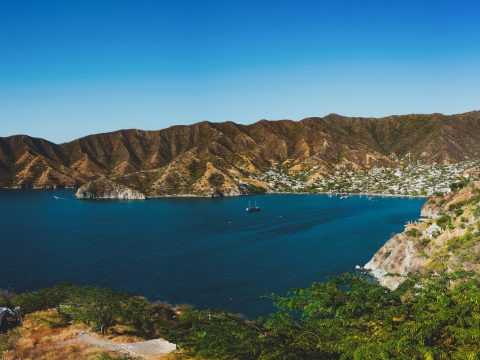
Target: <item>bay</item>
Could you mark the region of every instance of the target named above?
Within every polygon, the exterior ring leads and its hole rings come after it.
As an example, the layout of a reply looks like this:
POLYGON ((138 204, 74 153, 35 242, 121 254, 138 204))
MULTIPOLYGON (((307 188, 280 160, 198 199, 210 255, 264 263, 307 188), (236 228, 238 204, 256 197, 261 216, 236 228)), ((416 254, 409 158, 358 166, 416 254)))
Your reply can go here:
POLYGON ((313 281, 324 281, 326 276, 352 271, 357 264, 364 265, 393 233, 402 231, 405 222, 417 219, 424 199, 411 198, 375 197, 369 200, 365 197, 351 196, 345 199, 323 195, 265 195, 217 199, 203 198, 167 198, 142 201, 83 201, 73 199, 74 190, 0 190, 0 288, 15 292, 28 291, 65 282, 106 286, 143 295, 152 301, 159 300, 175 304, 187 303, 203 309, 212 308, 243 314, 251 318, 269 313, 272 309, 271 300, 263 296, 272 292, 284 294, 290 289, 309 286, 313 281), (261 207, 260 213, 246 213, 247 202, 256 200, 261 207))

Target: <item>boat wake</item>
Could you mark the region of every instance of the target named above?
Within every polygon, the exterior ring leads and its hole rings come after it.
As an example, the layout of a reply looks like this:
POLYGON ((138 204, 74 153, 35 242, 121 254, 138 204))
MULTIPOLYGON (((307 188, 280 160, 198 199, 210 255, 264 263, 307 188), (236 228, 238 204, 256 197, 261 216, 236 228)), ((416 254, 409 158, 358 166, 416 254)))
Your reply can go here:
POLYGON ((69 199, 61 197, 55 195, 53 196, 55 200, 71 201, 74 201, 71 199, 69 199))

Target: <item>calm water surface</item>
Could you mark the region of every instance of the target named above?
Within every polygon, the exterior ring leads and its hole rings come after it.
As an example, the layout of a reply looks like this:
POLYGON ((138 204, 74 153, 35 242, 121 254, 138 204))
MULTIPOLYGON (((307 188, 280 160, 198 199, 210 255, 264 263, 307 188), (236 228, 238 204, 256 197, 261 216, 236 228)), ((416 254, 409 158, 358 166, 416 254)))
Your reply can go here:
POLYGON ((215 308, 245 314, 250 317, 268 313, 272 308, 268 299, 260 298, 267 292, 285 293, 288 289, 307 286, 314 281, 322 281, 328 275, 351 271, 355 265, 366 263, 392 233, 402 231, 405 221, 417 219, 424 200, 399 198, 332 198, 322 195, 270 195, 217 199, 163 199, 132 202, 110 201, 79 201, 73 199, 73 190, 51 191, 1 190, 0 195, 0 288, 17 292, 31 290, 67 281, 106 286, 141 294, 152 300, 163 300, 174 304, 189 303, 201 308, 215 308), (257 200, 262 209, 261 213, 246 213, 244 209, 248 201, 257 200))

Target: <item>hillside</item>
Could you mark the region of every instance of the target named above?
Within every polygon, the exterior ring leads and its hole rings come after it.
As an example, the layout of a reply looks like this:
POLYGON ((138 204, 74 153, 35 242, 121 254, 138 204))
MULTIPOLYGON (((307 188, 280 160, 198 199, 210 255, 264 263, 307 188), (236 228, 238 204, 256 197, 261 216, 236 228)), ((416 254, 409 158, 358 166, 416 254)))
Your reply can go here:
POLYGON ((162 359, 164 355, 171 359, 290 359, 294 360, 315 359, 476 359, 479 352, 480 279, 461 271, 456 273, 412 278, 394 291, 390 291, 362 276, 347 274, 332 277, 326 282, 314 283, 308 288, 291 290, 285 297, 271 294, 276 310, 267 317, 254 320, 247 320, 238 315, 212 310, 196 310, 188 306, 176 308, 160 303, 150 303, 141 297, 96 287, 59 286, 24 294, 0 296, 0 304, 23 312, 23 323, 11 323, 6 332, 0 331, 0 356, 5 359, 95 359, 100 360, 123 359, 162 359))
POLYGON ((377 166, 391 166, 406 158, 428 164, 449 163, 480 159, 480 111, 447 116, 440 114, 392 116, 378 119, 370 118, 351 118, 332 114, 322 118, 307 118, 298 122, 288 120, 272 121, 263 120, 251 125, 240 125, 232 122, 218 123, 204 122, 188 126, 176 126, 157 131, 123 130, 109 133, 92 135, 62 144, 55 144, 45 140, 22 135, 0 138, 0 187, 32 188, 75 187, 100 177, 106 177, 150 196, 177 194, 209 195, 213 192, 229 195, 269 190, 269 186, 256 176, 277 165, 287 166, 290 173, 308 171, 308 177, 316 179, 331 175, 339 166, 347 165, 357 171, 377 166))
POLYGON ((175 350, 175 345, 161 339, 149 340, 130 334, 115 333, 104 336, 97 334, 84 324, 77 324, 66 321, 53 310, 43 310, 25 316, 20 326, 6 333, 0 333, 0 355, 3 360, 26 359, 45 360, 75 360, 79 359, 90 360, 111 360, 118 359, 123 360, 132 359, 163 360, 179 358, 180 356, 168 355, 175 350))
POLYGON ((377 252, 369 263, 365 266, 383 285, 393 289, 403 282, 407 276, 414 274, 432 274, 459 271, 472 271, 480 275, 480 181, 474 181, 469 184, 446 195, 439 195, 429 198, 422 210, 422 219, 407 226, 404 232, 395 235, 377 252))

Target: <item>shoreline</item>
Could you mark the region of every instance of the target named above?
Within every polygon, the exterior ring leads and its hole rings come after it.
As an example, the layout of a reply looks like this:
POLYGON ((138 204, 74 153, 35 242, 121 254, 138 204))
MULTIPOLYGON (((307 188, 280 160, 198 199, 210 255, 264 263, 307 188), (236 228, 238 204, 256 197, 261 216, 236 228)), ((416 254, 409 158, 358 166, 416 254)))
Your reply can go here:
MULTIPOLYGON (((348 197, 352 196, 359 197, 365 196, 378 197, 410 198, 427 198, 430 196, 424 195, 392 194, 390 193, 373 193, 363 192, 359 193, 337 192, 327 192, 323 191, 315 192, 309 192, 293 191, 291 192, 278 192, 252 193, 231 195, 215 196, 192 194, 172 194, 152 196, 146 196, 146 199, 173 198, 211 198, 234 197, 244 196, 263 195, 325 195, 335 197, 345 196, 348 197)), ((73 190, 78 189, 77 187, 63 186, 59 186, 57 187, 1 187, 0 190, 73 190)))
MULTIPOLYGON (((401 194, 379 193, 368 193, 364 192, 360 193, 356 193, 324 192, 274 192, 270 193, 264 193, 267 194, 283 194, 287 195, 289 194, 296 195, 294 194, 301 195, 330 195, 335 197, 344 196, 348 197, 353 196, 359 197, 361 196, 384 197, 388 197, 411 198, 427 198, 430 196, 424 195, 415 195, 401 194)), ((246 194, 249 195, 251 194, 246 194)))

